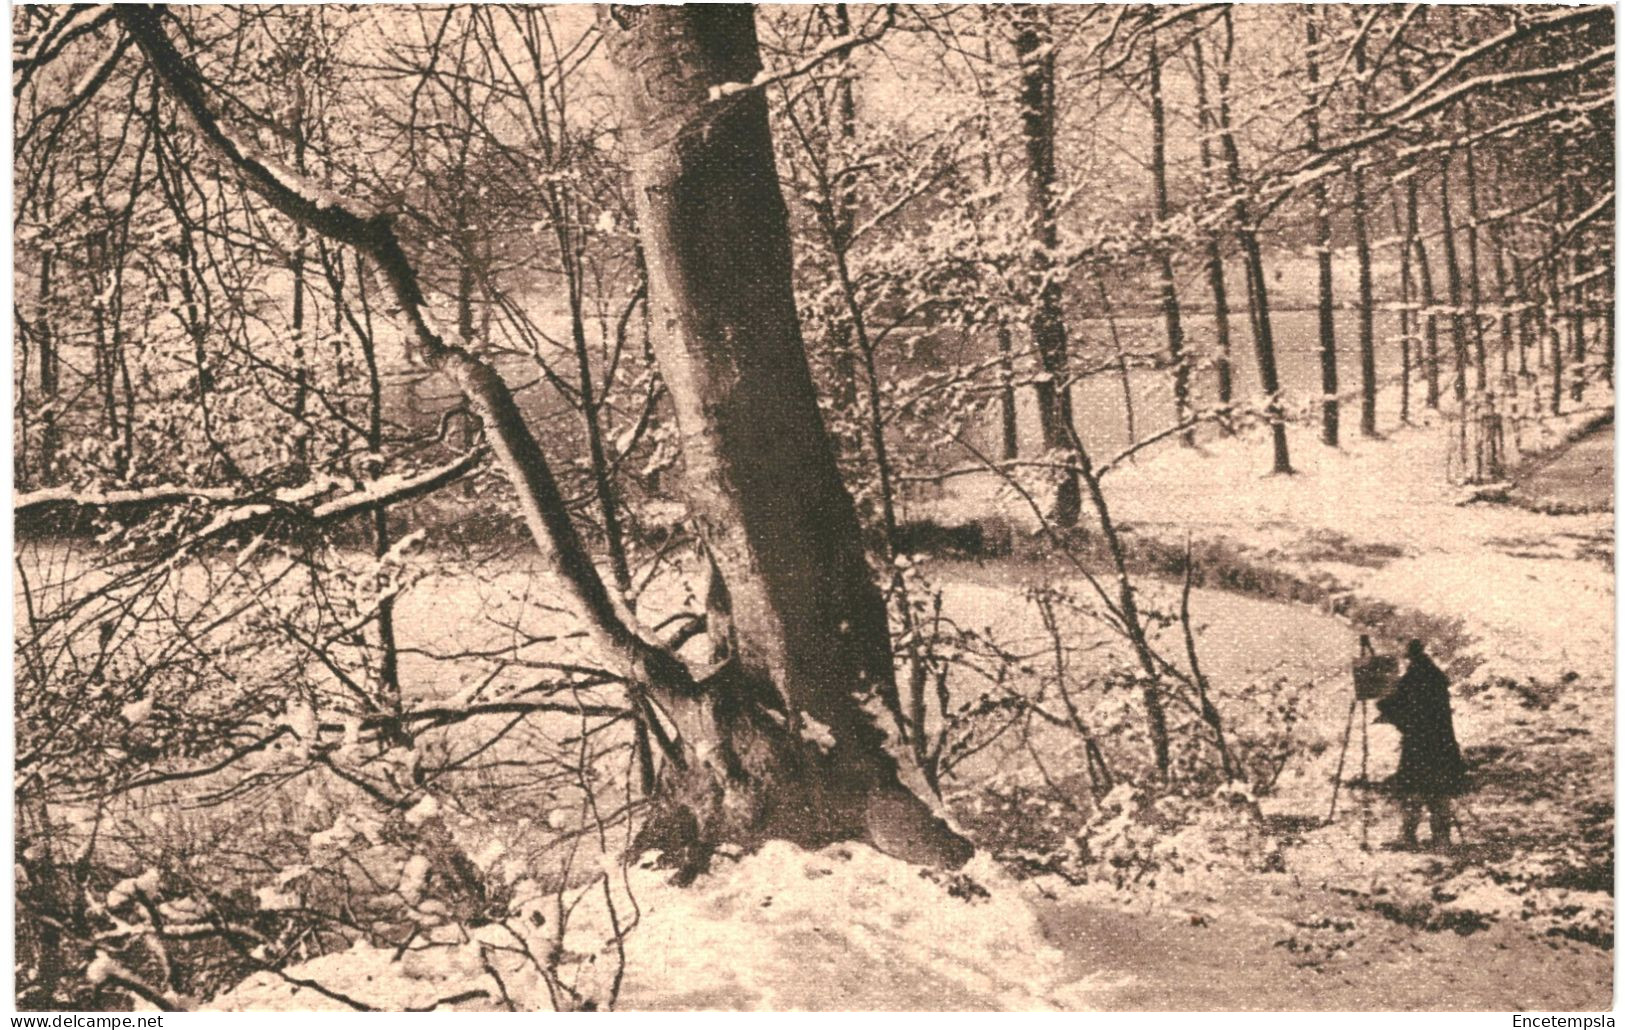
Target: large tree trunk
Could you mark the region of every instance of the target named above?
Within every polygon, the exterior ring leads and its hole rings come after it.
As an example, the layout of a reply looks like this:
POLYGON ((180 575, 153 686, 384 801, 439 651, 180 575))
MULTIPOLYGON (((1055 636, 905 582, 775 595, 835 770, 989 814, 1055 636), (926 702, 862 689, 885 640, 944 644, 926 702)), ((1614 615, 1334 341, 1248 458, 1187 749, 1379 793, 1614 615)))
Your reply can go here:
MULTIPOLYGON (((1072 420, 1067 332, 1062 309, 1062 290, 1053 261, 1058 244, 1057 212, 1055 198, 1055 65, 1053 43, 1045 12, 1040 8, 1027 7, 1019 20, 1014 43, 1020 68, 1020 118, 1027 162, 1028 213, 1031 254, 1029 266, 1034 294, 1030 327, 1044 373, 1036 384, 1041 434, 1046 451, 1070 447, 1072 420)), ((1075 526, 1081 511, 1081 493, 1077 474, 1069 471, 1059 483, 1051 516, 1059 526, 1075 526)))
MULTIPOLYGON (((673 400, 684 451, 688 505, 727 589, 733 634, 733 674, 711 682, 728 693, 713 698, 725 761, 666 767, 663 777, 668 822, 734 837, 785 836, 806 842, 857 837, 901 857, 949 865, 964 861, 970 849, 903 786, 864 701, 895 689, 885 608, 862 549, 858 519, 823 429, 792 296, 788 219, 775 171, 765 98, 759 89, 723 90, 727 84, 749 84, 760 69, 752 8, 735 4, 681 7, 608 7, 600 19, 616 68, 638 220, 648 263, 654 349, 673 400)), ((699 755, 710 741, 692 741, 699 755)))
MULTIPOLYGON (((1189 370, 1184 347, 1184 335, 1170 249, 1164 245, 1158 247, 1158 263, 1160 279, 1160 300, 1165 324, 1169 361, 1172 369, 1176 422, 1188 424, 1192 415, 1189 391, 1189 370)), ((1166 129, 1163 100, 1160 57, 1154 40, 1149 51, 1150 96, 1153 125, 1152 148, 1152 164, 1154 183, 1154 213, 1160 228, 1169 218, 1166 147, 1166 129)), ((1184 446, 1194 446, 1194 430, 1188 429, 1179 436, 1184 446)))

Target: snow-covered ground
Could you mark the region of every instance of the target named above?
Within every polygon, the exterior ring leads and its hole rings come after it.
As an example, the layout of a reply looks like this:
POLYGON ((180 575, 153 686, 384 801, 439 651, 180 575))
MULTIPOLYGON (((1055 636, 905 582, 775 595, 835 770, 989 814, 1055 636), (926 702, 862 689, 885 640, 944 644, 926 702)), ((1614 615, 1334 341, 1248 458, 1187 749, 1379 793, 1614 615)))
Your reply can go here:
MULTIPOLYGON (((1134 535, 1221 540, 1248 557, 1310 578, 1331 576, 1349 597, 1460 623, 1451 646, 1457 728, 1479 786, 1463 807, 1458 846, 1446 852, 1387 851, 1398 818, 1383 799, 1347 788, 1335 822, 1323 818, 1347 707, 1340 701, 1308 707, 1313 748, 1261 805, 1263 824, 1221 804, 1170 837, 1141 840, 1160 872, 1126 887, 1104 876, 1079 884, 1048 875, 1018 881, 982 854, 960 876, 933 875, 852 844, 808 854, 784 844, 721 859, 687 889, 636 865, 583 892, 556 952, 558 976, 585 995, 626 1008, 892 1008, 1595 1009, 1612 1005, 1613 516, 1543 515, 1504 505, 1465 504, 1443 475, 1444 425, 1424 425, 1329 452, 1304 431, 1293 432, 1297 476, 1267 477, 1264 441, 1245 437, 1191 451, 1169 446, 1113 474, 1108 483, 1116 515, 1134 535), (619 945, 603 899, 616 900, 617 926, 635 925, 619 945)), ((544 1007, 560 994, 513 950, 510 929, 442 926, 398 954, 359 947, 288 971, 380 1006, 544 1007)), ((306 1008, 341 1003, 264 973, 215 999, 216 1008, 306 1008)), ((1351 629, 1324 628, 1312 621, 1263 646, 1323 648, 1314 661, 1346 662, 1351 629)), ((1214 638, 1223 652, 1270 634, 1272 624, 1220 607, 1214 638)), ((1113 795, 1095 830, 1133 841, 1133 805, 1113 795)), ((1391 730, 1369 731, 1371 777, 1391 771, 1397 747, 1391 730)), ((970 481, 952 507, 996 510, 997 491, 970 481)), ((986 585, 961 584, 948 597, 985 599, 986 585)), ((550 940, 545 914, 533 933, 550 940)))

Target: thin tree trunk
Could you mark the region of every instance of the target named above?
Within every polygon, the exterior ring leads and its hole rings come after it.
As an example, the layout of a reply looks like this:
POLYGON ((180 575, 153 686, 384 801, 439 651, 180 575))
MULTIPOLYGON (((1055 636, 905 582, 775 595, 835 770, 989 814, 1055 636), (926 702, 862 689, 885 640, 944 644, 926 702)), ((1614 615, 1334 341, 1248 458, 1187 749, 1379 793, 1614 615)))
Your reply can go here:
MULTIPOLYGON (((1573 369, 1571 380, 1571 399, 1577 402, 1582 401, 1585 386, 1588 343, 1585 330, 1586 288, 1584 281, 1590 265, 1580 238, 1577 234, 1568 245, 1571 300, 1570 315, 1572 341, 1573 369)), ((1584 210, 1584 203, 1576 187, 1570 209, 1577 211, 1584 210)))
MULTIPOLYGON (((829 216, 822 226, 833 261, 845 315, 840 324, 840 348, 850 355, 854 347, 862 368, 868 441, 874 462, 881 511, 884 554, 889 564, 896 548, 898 527, 893 466, 885 433, 885 414, 882 402, 882 383, 875 347, 870 334, 849 257, 857 205, 852 176, 839 169, 828 187, 829 216)), ((843 73, 836 83, 837 138, 848 147, 856 136, 856 108, 853 84, 848 74, 843 73)), ((836 38, 843 38, 851 33, 850 15, 845 3, 834 5, 836 38)), ((904 595, 899 613, 905 622, 912 621, 912 612, 904 595)))
MULTIPOLYGON (((836 373, 836 404, 843 409, 855 409, 857 402, 857 363, 853 348, 854 326, 850 319, 837 316, 831 329, 834 343, 834 362, 836 373)), ((836 83, 836 131, 827 137, 831 148, 826 160, 842 157, 845 151, 836 147, 850 148, 856 134, 856 113, 855 98, 849 65, 843 60, 836 83)), ((832 234, 844 241, 850 236, 856 213, 855 176, 843 176, 834 189, 833 217, 837 226, 832 234)), ((850 11, 845 3, 833 4, 835 36, 839 39, 851 33, 850 11)))
MULTIPOLYGON (((1228 303, 1223 259, 1218 238, 1210 234, 1207 244, 1207 268, 1210 290, 1213 296, 1216 346, 1218 352, 1216 358, 1217 391, 1221 407, 1227 410, 1233 405, 1234 388, 1231 355, 1230 315, 1228 303)), ((1221 422, 1221 430, 1225 436, 1233 434, 1233 423, 1228 417, 1221 422)))
MULTIPOLYGON (((1361 369, 1361 434, 1368 438, 1377 436, 1377 396, 1378 392, 1374 330, 1374 308, 1371 249, 1369 235, 1365 172, 1360 158, 1356 157, 1352 173, 1353 199, 1353 215, 1358 270, 1359 338, 1361 369)), ((1366 67, 1363 41, 1357 41, 1354 50, 1357 91, 1357 109, 1358 125, 1365 126, 1369 91, 1365 75, 1366 67)))
MULTIPOLYGON (((1014 377, 1013 342, 1009 324, 1002 309, 999 313, 996 333, 999 361, 1000 390, 999 395, 1001 422, 1001 453, 1004 461, 1014 461, 1019 455, 1017 404, 1013 383, 1014 377)), ((985 116, 978 121, 982 149, 980 159, 984 188, 992 190, 994 177, 991 152, 992 146, 990 130, 991 113, 988 109, 988 98, 984 90, 981 96, 985 116)), ((994 57, 992 44, 994 31, 983 31, 983 58, 989 67, 993 66, 994 57)), ((983 7, 984 29, 989 28, 986 16, 989 9, 983 7)))
MULTIPOLYGON (((1509 248, 1513 296, 1517 305, 1516 320, 1517 332, 1518 376, 1528 384, 1535 377, 1529 366, 1529 351, 1532 343, 1538 348, 1538 342, 1534 337, 1531 323, 1534 317, 1535 302, 1529 291, 1529 284, 1526 278, 1522 259, 1515 248, 1509 248)), ((1537 389, 1537 409, 1539 402, 1537 389)))
MULTIPOLYGON (((1316 181, 1314 193, 1318 279, 1318 330, 1321 383, 1322 443, 1332 447, 1338 446, 1340 433, 1339 377, 1335 333, 1335 307, 1333 291, 1332 231, 1329 194, 1325 176, 1316 181)), ((1314 155, 1320 151, 1320 80, 1318 62, 1319 41, 1315 7, 1305 6, 1306 49, 1306 71, 1310 92, 1306 122, 1308 154, 1314 155)))
POLYGON ((573 342, 578 369, 578 389, 583 421, 585 426, 594 488, 604 525, 606 551, 617 588, 624 594, 631 588, 631 580, 617 500, 600 421, 601 403, 596 397, 578 281, 568 287, 573 342))
POLYGON ((1132 448, 1138 441, 1135 420, 1132 386, 1126 351, 1119 333, 1113 309, 1103 280, 1096 278, 1097 285, 1102 312, 1107 322, 1117 358, 1118 369, 1124 400, 1127 442, 1128 447, 1132 448))
MULTIPOLYGON (((354 278, 362 315, 355 327, 367 374, 368 402, 367 442, 370 452, 383 453, 383 392, 365 276, 358 258, 354 278)), ((380 594, 377 623, 379 661, 380 707, 398 717, 404 709, 399 677, 399 658, 393 619, 395 595, 392 590, 380 594)), ((375 556, 383 557, 392 545, 386 506, 378 505, 372 511, 372 533, 375 556)), ((411 737, 399 721, 392 723, 391 744, 408 745, 411 737)), ((334 304, 340 303, 335 290, 334 304)))
MULTIPOLYGON (((1567 217, 1566 205, 1567 201, 1566 191, 1560 188, 1557 192, 1554 217, 1550 234, 1550 251, 1546 260, 1547 280, 1547 303, 1550 313, 1545 320, 1549 345, 1549 355, 1552 378, 1550 400, 1550 413, 1555 416, 1562 413, 1564 386, 1564 350, 1560 334, 1563 321, 1559 244, 1559 232, 1567 217)), ((1561 147, 1559 149, 1559 164, 1562 159, 1561 147)))
MULTIPOLYGON (((1503 384, 1515 394, 1518 380, 1511 374, 1511 356, 1513 349, 1513 308, 1516 301, 1509 293, 1510 285, 1506 252, 1504 220, 1499 217, 1490 226, 1490 240, 1494 262, 1495 285, 1500 311, 1498 320, 1501 349, 1500 369, 1503 384)), ((1504 172, 1498 159, 1493 166, 1492 196, 1497 209, 1504 206, 1501 182, 1504 172)))
POLYGON ((1012 335, 1008 325, 1001 316, 997 329, 997 341, 999 360, 1001 431, 1002 454, 1005 461, 1014 461, 1018 456, 1018 430, 1016 398, 1013 384, 1014 376, 1013 347, 1012 335))
POLYGON ((1614 313, 1616 309, 1611 285, 1614 281, 1612 250, 1610 249, 1608 282, 1610 286, 1607 302, 1608 311, 1604 318, 1604 368, 1606 380, 1611 388, 1614 383, 1615 336, 1614 313))
MULTIPOLYGON (((333 298, 335 332, 341 332, 347 324, 359 347, 365 368, 367 399, 365 440, 370 453, 383 453, 383 391, 371 305, 362 257, 356 255, 353 276, 346 276, 342 252, 333 253, 319 241, 317 255, 333 298), (353 282, 354 305, 346 299, 347 284, 353 282)), ((378 666, 378 686, 372 701, 376 711, 391 718, 383 724, 385 737, 390 746, 409 746, 413 738, 399 719, 404 707, 399 678, 399 655, 393 619, 395 592, 385 591, 380 594, 376 619, 378 666)), ((368 517, 374 557, 386 555, 392 546, 387 506, 374 505, 368 517)), ((370 464, 365 473, 369 479, 377 479, 382 469, 370 464)))
MULTIPOLYGON (((1231 358, 1230 316, 1222 251, 1218 232, 1209 230, 1206 237, 1207 275, 1213 302, 1217 354, 1215 359, 1218 395, 1221 406, 1227 409, 1233 404, 1233 368, 1231 358)), ((1207 87, 1204 55, 1200 39, 1194 37, 1192 42, 1198 101, 1199 151, 1205 195, 1211 197, 1216 176, 1209 137, 1214 125, 1207 87)), ((1227 435, 1233 432, 1231 420, 1226 419, 1221 422, 1221 431, 1227 435)))
MULTIPOLYGON (((1157 256, 1160 279, 1160 297, 1165 326, 1169 361, 1172 369, 1176 422, 1189 423, 1192 413, 1189 392, 1189 369, 1184 346, 1184 335, 1171 255, 1168 247, 1159 245, 1157 256)), ((1170 217, 1167 177, 1166 129, 1161 80, 1161 61, 1154 39, 1149 48, 1150 101, 1153 126, 1152 143, 1152 165, 1154 184, 1154 214, 1160 228, 1170 217)), ((1193 446, 1195 442, 1194 429, 1189 429, 1180 435, 1183 446, 1193 446)))
POLYGON ((1086 449, 1074 429, 1073 434, 1077 461, 1111 557, 1117 586, 1117 615, 1138 659, 1142 676, 1141 693, 1146 712, 1154 759, 1160 778, 1167 780, 1171 767, 1170 742, 1165 711, 1160 692, 1161 673, 1151 648, 1147 631, 1128 572, 1126 555, 1096 471, 1086 449))
MULTIPOLYGON (((53 275, 54 253, 50 247, 42 249, 40 257, 34 340, 37 344, 38 358, 38 378, 43 407, 41 419, 42 432, 39 459, 39 481, 42 486, 51 486, 55 478, 53 469, 59 447, 60 360, 53 331, 53 275)), ((54 184, 46 188, 44 210, 47 220, 53 215, 54 184)))
POLYGON ((1425 327, 1424 363, 1426 378, 1426 406, 1435 410, 1439 407, 1440 389, 1437 318, 1435 311, 1437 300, 1425 243, 1419 230, 1419 188, 1416 177, 1419 171, 1408 177, 1406 184, 1406 204, 1407 234, 1413 243, 1420 288, 1420 301, 1422 305, 1420 320, 1425 327))
POLYGON ((1447 151, 1441 159, 1440 182, 1440 204, 1443 244, 1446 268, 1448 298, 1451 309, 1451 329, 1454 370, 1453 389, 1460 417, 1465 419, 1467 390, 1466 368, 1469 361, 1467 339, 1462 310, 1462 283, 1455 242, 1455 232, 1449 187, 1451 153, 1447 151))
MULTIPOLYGON (((454 230, 459 241, 458 251, 463 257, 458 270, 457 294, 458 333, 464 347, 475 347, 474 298, 476 286, 475 269, 471 259, 472 249, 472 236, 467 218, 468 184, 460 173, 458 183, 454 230)), ((471 414, 462 419, 461 446, 466 449, 474 445, 479 430, 471 414)), ((471 477, 461 486, 464 498, 474 498, 475 484, 471 477)))
POLYGON ((1480 393, 1487 391, 1487 352, 1482 315, 1482 294, 1479 247, 1479 213, 1476 164, 1472 140, 1473 126, 1470 104, 1463 108, 1464 125, 1467 141, 1464 148, 1468 206, 1468 231, 1467 235, 1470 315, 1473 334, 1476 390, 1480 393))
POLYGON ((1256 356, 1262 388, 1266 397, 1265 410, 1271 429, 1273 449, 1273 473, 1290 475, 1291 469, 1268 304, 1268 291, 1261 250, 1244 195, 1239 152, 1232 129, 1229 111, 1229 73, 1234 47, 1233 17, 1227 7, 1221 17, 1225 30, 1225 44, 1218 77, 1218 125, 1233 201, 1234 228, 1244 257, 1256 356))
MULTIPOLYGON (((292 256, 293 290, 291 324, 293 343, 293 361, 294 395, 292 405, 292 416, 300 431, 295 434, 293 442, 294 461, 303 468, 308 468, 310 440, 304 424, 310 393, 305 333, 306 313, 305 295, 306 291, 307 232, 303 226, 296 226, 296 242, 292 256)), ((295 171, 301 175, 306 173, 306 141, 304 127, 305 112, 302 83, 294 83, 297 99, 293 112, 294 156, 295 171)))
MULTIPOLYGON (((1048 30, 1047 13, 1041 7, 1026 7, 1014 41, 1020 69, 1020 119, 1027 164, 1028 217, 1031 246, 1030 270, 1034 294, 1030 327, 1043 372, 1035 385, 1044 450, 1051 451, 1068 447, 1072 417, 1067 334, 1062 307, 1062 290, 1053 256, 1059 244, 1055 196, 1055 69, 1053 41, 1048 30)), ((1075 526, 1082 508, 1077 472, 1067 471, 1058 486, 1051 517, 1061 527, 1075 526)))
POLYGON ((1402 240, 1400 267, 1401 291, 1400 323, 1401 377, 1400 419, 1402 424, 1410 424, 1412 364, 1412 347, 1417 321, 1413 307, 1415 294, 1412 258, 1414 241, 1405 220, 1401 215, 1397 196, 1390 192, 1390 203, 1395 234, 1402 240))

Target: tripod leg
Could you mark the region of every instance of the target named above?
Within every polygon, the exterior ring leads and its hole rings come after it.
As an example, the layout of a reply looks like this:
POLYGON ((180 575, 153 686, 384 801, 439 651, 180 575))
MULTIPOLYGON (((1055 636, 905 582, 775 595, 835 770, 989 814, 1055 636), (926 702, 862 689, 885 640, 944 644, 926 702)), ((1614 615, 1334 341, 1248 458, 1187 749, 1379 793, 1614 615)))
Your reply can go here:
POLYGON ((1370 851, 1370 830, 1372 819, 1369 772, 1369 725, 1368 702, 1360 698, 1359 703, 1361 726, 1361 762, 1360 783, 1362 790, 1360 797, 1361 827, 1361 847, 1363 851, 1370 851))
POLYGON ((1362 732, 1361 765, 1361 784, 1369 787, 1368 765, 1369 761, 1369 729, 1368 702, 1362 699, 1359 703, 1362 732))
POLYGON ((1358 701, 1351 701, 1349 709, 1336 772, 1334 776, 1334 789, 1326 822, 1330 823, 1335 816, 1336 807, 1351 734, 1354 715, 1358 701))

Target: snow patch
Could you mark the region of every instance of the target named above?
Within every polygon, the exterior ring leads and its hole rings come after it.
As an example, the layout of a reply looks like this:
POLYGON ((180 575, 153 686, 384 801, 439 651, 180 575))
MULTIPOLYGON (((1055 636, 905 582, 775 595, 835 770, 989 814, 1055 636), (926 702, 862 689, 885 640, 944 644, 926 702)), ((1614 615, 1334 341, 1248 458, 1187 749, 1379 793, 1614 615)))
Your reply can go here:
POLYGON ((440 811, 440 804, 433 795, 426 795, 416 805, 405 813, 404 820, 409 826, 419 826, 439 815, 440 811))
MULTIPOLYGON (((723 860, 688 888, 672 887, 661 870, 627 869, 627 883, 641 917, 626 942, 626 964, 618 1008, 639 1010, 1027 1010, 1088 1008, 1092 981, 1080 978, 1046 937, 1020 886, 986 856, 978 856, 959 874, 936 874, 852 843, 812 852, 777 841, 736 862, 723 860)), ((507 926, 426 930, 433 947, 415 947, 397 961, 394 951, 362 945, 287 970, 381 1007, 402 1008, 481 989, 488 995, 458 1004, 462 1008, 489 1009, 496 991, 481 962, 481 950, 496 965, 509 994, 521 1008, 546 1009, 550 1003, 545 983, 513 962, 510 928, 538 924, 533 950, 545 954, 561 910, 555 896, 529 881, 515 884, 507 926)), ((566 979, 592 998, 603 1000, 617 968, 613 925, 598 890, 589 890, 569 911, 563 952, 578 963, 566 979)), ((260 973, 209 1004, 215 1010, 298 1010, 332 1007, 328 999, 260 973)), ((419 855, 403 871, 402 890, 419 889, 429 864, 419 855)))
POLYGON ((836 744, 836 739, 831 729, 825 724, 809 715, 802 714, 800 735, 802 739, 817 746, 826 752, 834 750, 836 744))
POLYGON ((132 726, 136 726, 146 722, 152 712, 154 703, 152 697, 148 696, 128 703, 121 707, 121 717, 132 726))

